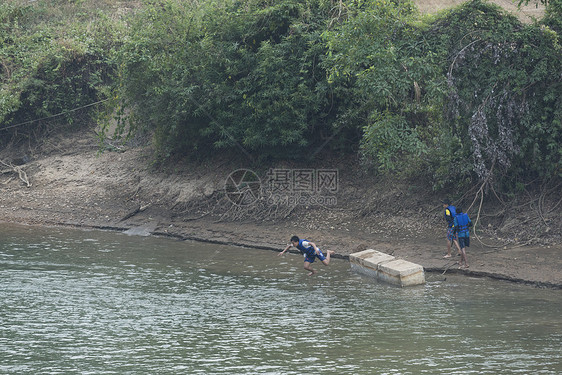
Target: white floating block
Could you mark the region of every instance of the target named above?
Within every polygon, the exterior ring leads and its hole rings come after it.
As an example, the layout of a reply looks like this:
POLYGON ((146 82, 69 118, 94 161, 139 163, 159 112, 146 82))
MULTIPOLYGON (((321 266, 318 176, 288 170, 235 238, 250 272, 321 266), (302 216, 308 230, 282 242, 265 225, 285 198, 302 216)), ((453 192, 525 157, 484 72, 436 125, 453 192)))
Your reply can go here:
POLYGON ((352 270, 368 275, 382 281, 401 286, 408 286, 424 284, 425 282, 424 270, 422 266, 402 259, 397 259, 393 256, 371 249, 351 254, 349 257, 352 270))
POLYGON ((349 256, 351 262, 365 267, 370 268, 377 270, 379 264, 387 262, 395 259, 395 257, 388 254, 377 251, 372 249, 368 249, 360 252, 354 253, 349 256))
POLYGON ((424 270, 422 266, 402 259, 399 259, 380 265, 379 272, 379 279, 390 283, 402 286, 410 286, 424 284, 425 282, 424 270))

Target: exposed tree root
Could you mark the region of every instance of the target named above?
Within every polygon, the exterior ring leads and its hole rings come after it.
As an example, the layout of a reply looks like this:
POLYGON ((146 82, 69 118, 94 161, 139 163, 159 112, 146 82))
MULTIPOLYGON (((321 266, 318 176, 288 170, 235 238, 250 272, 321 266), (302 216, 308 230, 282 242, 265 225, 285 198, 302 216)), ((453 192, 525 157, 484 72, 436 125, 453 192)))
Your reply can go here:
MULTIPOLYGON (((466 212, 468 213, 475 205, 478 201, 478 207, 473 228, 474 237, 483 246, 494 249, 506 248, 507 246, 511 249, 528 245, 533 243, 539 241, 540 237, 536 235, 526 239, 524 242, 514 245, 510 242, 499 245, 492 245, 484 242, 478 233, 481 216, 496 217, 504 215, 508 212, 508 204, 499 196, 490 182, 490 178, 494 166, 493 163, 488 176, 481 184, 470 190, 472 192, 476 191, 474 198, 466 212), (491 191, 502 207, 498 214, 491 215, 483 215, 483 207, 486 191, 491 191)), ((549 181, 542 184, 540 188, 540 193, 538 197, 534 197, 527 193, 529 200, 520 205, 509 207, 511 210, 528 206, 531 210, 528 212, 534 212, 536 215, 529 217, 519 224, 532 228, 544 227, 546 231, 550 230, 549 220, 547 216, 557 209, 562 201, 560 197, 550 209, 545 210, 545 201, 552 193, 557 194, 560 190, 562 182, 557 182, 553 187, 548 188, 552 181, 549 181)))
POLYGON ((27 187, 31 187, 32 185, 29 181, 28 177, 25 171, 19 166, 15 166, 9 163, 0 160, 0 164, 4 166, 10 168, 6 170, 0 170, 0 173, 4 174, 5 173, 16 173, 21 181, 27 185, 27 187))

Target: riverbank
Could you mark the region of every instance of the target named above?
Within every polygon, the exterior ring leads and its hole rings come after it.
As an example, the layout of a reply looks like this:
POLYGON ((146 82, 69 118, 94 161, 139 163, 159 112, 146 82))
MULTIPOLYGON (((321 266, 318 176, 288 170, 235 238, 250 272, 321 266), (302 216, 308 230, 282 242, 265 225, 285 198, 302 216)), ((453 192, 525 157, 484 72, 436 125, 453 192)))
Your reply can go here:
MULTIPOLYGON (((0 151, 0 160, 26 159, 26 163, 21 166, 32 186, 27 187, 17 174, 5 169, 0 176, 0 221, 34 225, 55 225, 135 232, 142 235, 147 234, 281 251, 293 234, 315 241, 323 248, 334 250, 338 258, 346 258, 351 253, 368 248, 373 248, 422 265, 428 272, 428 278, 445 278, 448 273, 460 273, 468 276, 489 277, 542 287, 562 289, 562 267, 559 224, 559 214, 541 215, 543 222, 548 225, 533 236, 521 239, 513 228, 524 225, 534 228, 532 216, 508 217, 496 222, 491 218, 482 222, 484 230, 472 239, 468 251, 469 269, 458 269, 454 260, 444 259, 445 244, 442 213, 439 198, 411 184, 403 186, 373 179, 353 166, 353 160, 323 160, 307 169, 338 171, 338 184, 328 205, 298 202, 291 205, 242 206, 235 204, 225 191, 225 183, 233 171, 240 168, 247 168, 262 177, 268 173, 268 167, 251 165, 247 159, 236 160, 228 156, 205 162, 179 162, 163 168, 151 167, 150 150, 142 147, 120 149, 99 154, 98 142, 94 134, 54 135, 33 148, 12 147, 0 151)), ((285 163, 269 167, 281 171, 304 169, 305 165, 285 163)), ((557 200, 559 196, 541 198, 557 200)))

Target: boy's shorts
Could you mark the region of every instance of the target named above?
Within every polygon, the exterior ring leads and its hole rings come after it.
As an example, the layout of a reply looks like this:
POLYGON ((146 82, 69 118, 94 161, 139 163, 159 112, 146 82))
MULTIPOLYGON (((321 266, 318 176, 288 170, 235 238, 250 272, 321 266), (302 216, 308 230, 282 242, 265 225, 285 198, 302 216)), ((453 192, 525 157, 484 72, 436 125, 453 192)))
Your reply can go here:
POLYGON ((454 231, 454 228, 452 227, 448 227, 447 230, 447 240, 450 241, 457 240, 457 236, 454 231))
POLYGON ((460 248, 463 249, 461 248, 469 247, 470 245, 470 238, 468 237, 459 237, 458 239, 460 248))
POLYGON ((313 263, 316 257, 322 261, 324 261, 326 258, 322 252, 320 248, 319 250, 319 254, 316 254, 315 251, 312 255, 306 254, 304 254, 305 260, 305 262, 313 263))

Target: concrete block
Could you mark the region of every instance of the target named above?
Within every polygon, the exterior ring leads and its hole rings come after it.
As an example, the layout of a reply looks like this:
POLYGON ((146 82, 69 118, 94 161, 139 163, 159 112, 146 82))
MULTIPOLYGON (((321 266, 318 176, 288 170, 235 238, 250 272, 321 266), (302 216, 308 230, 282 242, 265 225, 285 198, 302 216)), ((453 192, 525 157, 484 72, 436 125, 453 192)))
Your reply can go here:
POLYGON ((349 257, 352 270, 391 284, 402 286, 420 285, 425 283, 425 277, 423 267, 414 263, 405 260, 397 259, 393 256, 371 249, 351 254, 349 257))
POLYGON ((393 260, 395 259, 395 257, 372 249, 368 249, 363 251, 351 254, 350 253, 349 260, 350 258, 351 269, 355 272, 361 273, 373 278, 379 279, 379 265, 393 260))
POLYGON ((377 251, 373 249, 369 249, 356 253, 354 253, 349 256, 351 262, 367 267, 372 268, 376 270, 379 264, 390 261, 395 259, 395 257, 388 254, 377 251))
POLYGON ((425 283, 425 278, 423 266, 401 259, 397 259, 380 265, 378 275, 379 275, 379 279, 390 283, 404 287, 405 286, 419 285, 425 283))

